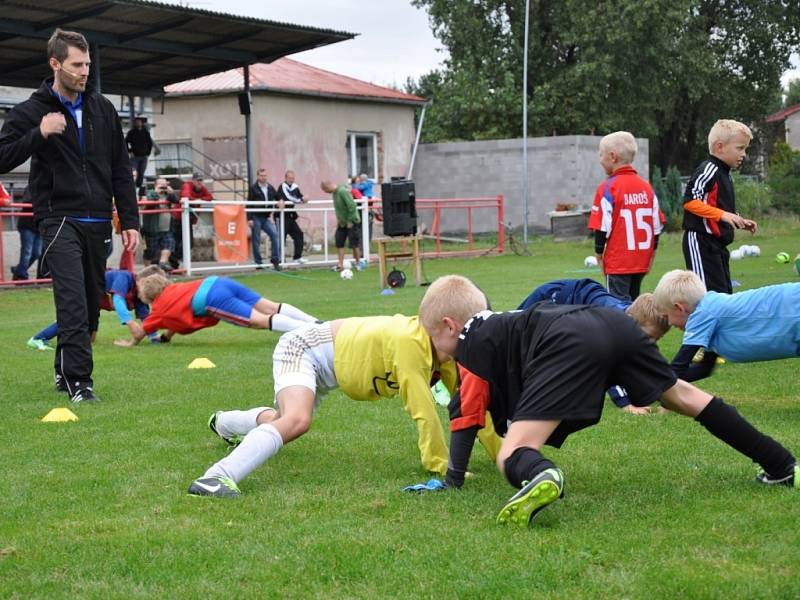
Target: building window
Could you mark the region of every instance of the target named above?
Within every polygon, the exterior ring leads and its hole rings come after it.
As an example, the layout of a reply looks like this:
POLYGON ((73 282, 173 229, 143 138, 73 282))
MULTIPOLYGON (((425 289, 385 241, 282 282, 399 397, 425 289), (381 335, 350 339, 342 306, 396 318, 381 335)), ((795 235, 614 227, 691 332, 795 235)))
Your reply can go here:
POLYGON ((347 141, 348 157, 348 169, 350 176, 356 176, 363 173, 373 180, 378 180, 377 165, 377 149, 376 134, 372 133, 367 133, 349 132, 347 141))
POLYGON ((172 175, 179 176, 191 175, 193 168, 193 154, 191 145, 188 141, 182 142, 167 142, 157 141, 160 152, 157 156, 151 157, 150 164, 155 164, 157 174, 160 176, 168 176, 172 175))

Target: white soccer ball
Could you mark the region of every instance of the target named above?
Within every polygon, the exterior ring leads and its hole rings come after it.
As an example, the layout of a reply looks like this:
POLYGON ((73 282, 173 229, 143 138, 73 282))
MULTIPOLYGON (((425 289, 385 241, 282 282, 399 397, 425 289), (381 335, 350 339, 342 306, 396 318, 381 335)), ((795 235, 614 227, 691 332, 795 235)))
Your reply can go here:
POLYGON ((353 277, 353 271, 349 268, 344 268, 340 273, 340 275, 341 279, 346 280, 351 280, 353 277))
POLYGON ((589 255, 591 256, 587 256, 584 260, 584 266, 587 268, 597 267, 598 266, 598 262, 597 257, 589 255))
POLYGON ((751 245, 750 248, 750 256, 756 257, 760 256, 760 247, 756 245, 751 245))
POLYGON ((741 260, 744 256, 744 255, 741 249, 735 249, 730 252, 730 259, 733 260, 741 260))
POLYGON ((349 259, 345 259, 343 262, 343 269, 348 270, 352 269, 352 263, 349 259))

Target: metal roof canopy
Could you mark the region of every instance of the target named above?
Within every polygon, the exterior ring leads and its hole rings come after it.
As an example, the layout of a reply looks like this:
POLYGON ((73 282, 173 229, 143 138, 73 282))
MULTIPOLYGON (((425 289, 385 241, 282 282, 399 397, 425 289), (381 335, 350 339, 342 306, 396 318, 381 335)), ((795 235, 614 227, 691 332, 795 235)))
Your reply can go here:
POLYGON ((287 55, 354 38, 356 34, 276 22, 142 0, 4 0, 0 22, 0 85, 36 88, 51 74, 46 57, 46 42, 56 27, 81 32, 91 44, 93 85, 102 84, 102 93, 145 96, 161 96, 165 85, 259 62, 270 62, 287 55))

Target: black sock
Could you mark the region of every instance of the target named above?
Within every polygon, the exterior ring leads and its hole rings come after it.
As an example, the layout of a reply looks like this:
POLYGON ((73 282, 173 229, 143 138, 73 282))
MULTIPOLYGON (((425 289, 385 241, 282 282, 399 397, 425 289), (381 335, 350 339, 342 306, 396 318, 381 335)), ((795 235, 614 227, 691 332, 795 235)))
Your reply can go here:
POLYGON ((542 456, 539 451, 529 447, 520 447, 515 450, 510 457, 505 460, 504 465, 505 474, 508 480, 514 487, 519 488, 523 487, 523 482, 530 481, 541 472, 546 469, 555 467, 555 465, 547 459, 542 456))
POLYGON ((714 397, 705 408, 695 419, 699 423, 716 437, 757 463, 769 474, 777 476, 789 472, 795 463, 795 458, 787 449, 770 437, 761 433, 739 414, 735 407, 728 405, 719 397, 714 397))

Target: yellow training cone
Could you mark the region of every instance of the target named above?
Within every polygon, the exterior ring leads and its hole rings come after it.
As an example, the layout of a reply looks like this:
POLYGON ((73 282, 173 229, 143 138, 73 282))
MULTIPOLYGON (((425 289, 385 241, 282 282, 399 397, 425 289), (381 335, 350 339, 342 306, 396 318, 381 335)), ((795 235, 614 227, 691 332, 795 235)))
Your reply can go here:
POLYGON ((213 362, 206 358, 202 357, 194 359, 189 365, 188 368, 191 369, 198 369, 215 368, 216 366, 213 362))
POLYGON ((78 417, 71 411, 67 408, 54 408, 40 420, 43 422, 62 422, 77 421, 78 417))

